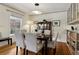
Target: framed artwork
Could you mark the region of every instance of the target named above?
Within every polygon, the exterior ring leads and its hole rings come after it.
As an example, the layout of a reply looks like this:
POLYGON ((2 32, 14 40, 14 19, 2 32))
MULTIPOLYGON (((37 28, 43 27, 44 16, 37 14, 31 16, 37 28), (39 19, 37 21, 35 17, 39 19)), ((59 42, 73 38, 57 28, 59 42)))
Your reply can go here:
POLYGON ((60 26, 60 20, 53 20, 53 26, 55 27, 60 26))

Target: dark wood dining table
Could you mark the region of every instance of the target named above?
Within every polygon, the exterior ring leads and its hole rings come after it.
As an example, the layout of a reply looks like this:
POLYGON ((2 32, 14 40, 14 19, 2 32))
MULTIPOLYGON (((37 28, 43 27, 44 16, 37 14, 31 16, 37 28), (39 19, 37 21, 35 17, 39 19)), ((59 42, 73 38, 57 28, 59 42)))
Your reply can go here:
POLYGON ((49 38, 49 36, 40 37, 42 36, 40 36, 36 38, 39 40, 44 41, 45 41, 45 55, 47 55, 47 46, 49 38))

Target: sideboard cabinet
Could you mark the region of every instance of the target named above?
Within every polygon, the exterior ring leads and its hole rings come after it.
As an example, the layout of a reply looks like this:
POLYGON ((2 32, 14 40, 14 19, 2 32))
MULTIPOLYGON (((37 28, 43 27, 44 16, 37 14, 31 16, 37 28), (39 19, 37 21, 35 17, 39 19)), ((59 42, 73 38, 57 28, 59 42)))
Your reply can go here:
POLYGON ((67 30, 67 44, 69 48, 70 52, 72 55, 79 54, 79 33, 75 31, 69 30, 67 30))

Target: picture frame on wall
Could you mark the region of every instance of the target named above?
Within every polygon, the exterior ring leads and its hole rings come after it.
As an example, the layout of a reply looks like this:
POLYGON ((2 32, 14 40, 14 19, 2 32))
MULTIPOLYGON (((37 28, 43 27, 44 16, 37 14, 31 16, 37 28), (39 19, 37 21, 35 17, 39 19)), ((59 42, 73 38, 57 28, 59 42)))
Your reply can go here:
POLYGON ((60 20, 53 20, 53 26, 55 27, 59 27, 60 25, 60 20))

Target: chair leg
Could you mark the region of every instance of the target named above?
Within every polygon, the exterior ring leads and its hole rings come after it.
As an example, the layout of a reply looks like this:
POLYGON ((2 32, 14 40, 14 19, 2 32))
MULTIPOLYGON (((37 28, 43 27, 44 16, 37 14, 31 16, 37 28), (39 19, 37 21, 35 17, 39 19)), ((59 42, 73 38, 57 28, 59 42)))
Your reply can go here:
POLYGON ((16 55, 18 55, 18 46, 16 46, 16 55))
POLYGON ((28 50, 26 50, 26 54, 28 55, 28 50))
POLYGON ((42 56, 44 53, 44 46, 42 49, 42 56))
POLYGON ((23 51, 24 49, 23 53, 25 56, 26 52, 26 49, 24 47, 23 51))
POLYGON ((20 49, 22 49, 21 46, 20 49))
POLYGON ((56 46, 54 49, 54 56, 56 53, 56 46))

